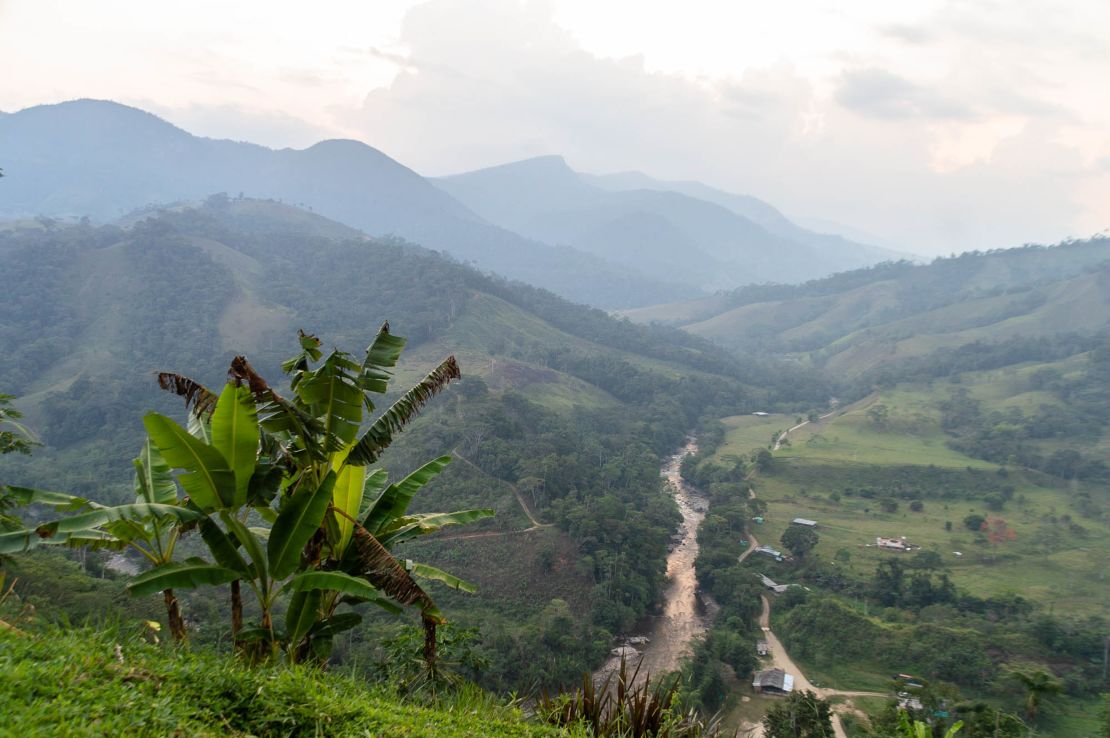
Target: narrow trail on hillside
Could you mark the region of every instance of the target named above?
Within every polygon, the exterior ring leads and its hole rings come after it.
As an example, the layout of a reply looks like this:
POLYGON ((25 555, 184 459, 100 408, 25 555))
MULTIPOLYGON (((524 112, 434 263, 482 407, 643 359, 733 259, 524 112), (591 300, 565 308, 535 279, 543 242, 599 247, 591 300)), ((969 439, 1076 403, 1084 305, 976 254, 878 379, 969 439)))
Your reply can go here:
MULTIPOLYGON (((455 457, 477 471, 481 474, 507 486, 511 489, 519 505, 531 524, 531 528, 526 529, 518 532, 525 532, 529 530, 551 527, 552 524, 541 523, 534 515, 526 503, 522 494, 518 488, 513 484, 505 480, 494 477, 467 458, 460 453, 457 447, 450 452, 455 457)), ((500 536, 506 533, 499 533, 500 536)))
MULTIPOLYGON (((780 450, 783 441, 787 439, 788 435, 793 432, 815 421, 806 420, 788 429, 779 435, 774 444, 772 451, 776 451, 780 450)), ((835 410, 824 415, 819 416, 816 422, 823 420, 839 412, 835 410)))

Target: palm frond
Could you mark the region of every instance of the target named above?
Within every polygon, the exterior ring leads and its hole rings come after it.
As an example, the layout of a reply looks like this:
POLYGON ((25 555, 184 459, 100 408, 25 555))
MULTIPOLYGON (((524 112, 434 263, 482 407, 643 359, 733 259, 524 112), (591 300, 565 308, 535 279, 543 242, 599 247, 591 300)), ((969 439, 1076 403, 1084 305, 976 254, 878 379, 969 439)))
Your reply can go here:
POLYGON ((171 372, 157 372, 157 378, 158 384, 161 389, 172 393, 184 399, 186 409, 191 411, 194 416, 208 418, 215 408, 218 396, 201 384, 190 378, 180 374, 171 372))
POLYGON ((443 621, 433 600, 420 586, 403 564, 368 531, 362 525, 357 525, 353 537, 357 574, 363 577, 375 587, 397 602, 403 605, 418 605, 425 614, 439 622, 443 621))
POLYGON ((370 427, 354 446, 348 457, 348 463, 359 465, 368 465, 374 463, 385 449, 392 443, 394 434, 401 432, 427 402, 447 386, 450 381, 461 378, 461 373, 454 356, 449 356, 422 380, 407 392, 373 422, 370 427))

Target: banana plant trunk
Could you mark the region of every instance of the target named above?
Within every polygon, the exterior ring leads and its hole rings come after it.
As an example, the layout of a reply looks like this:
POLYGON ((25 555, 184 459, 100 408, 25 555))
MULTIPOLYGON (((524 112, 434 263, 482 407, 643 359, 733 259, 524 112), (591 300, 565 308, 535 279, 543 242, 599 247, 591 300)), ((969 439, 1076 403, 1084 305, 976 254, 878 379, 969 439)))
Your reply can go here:
POLYGON ((238 651, 241 646, 239 639, 239 634, 242 628, 243 617, 242 610, 242 604, 240 584, 240 580, 233 580, 230 586, 231 610, 231 629, 233 648, 238 651))
POLYGON ((424 636, 423 657, 427 671, 431 676, 435 676, 436 672, 436 659, 437 653, 436 636, 437 626, 436 621, 427 617, 423 617, 424 636))
POLYGON ((166 607, 169 627, 172 636, 177 643, 182 644, 186 642, 186 629, 178 601, 174 593, 173 589, 167 589, 163 591, 164 602, 166 607))

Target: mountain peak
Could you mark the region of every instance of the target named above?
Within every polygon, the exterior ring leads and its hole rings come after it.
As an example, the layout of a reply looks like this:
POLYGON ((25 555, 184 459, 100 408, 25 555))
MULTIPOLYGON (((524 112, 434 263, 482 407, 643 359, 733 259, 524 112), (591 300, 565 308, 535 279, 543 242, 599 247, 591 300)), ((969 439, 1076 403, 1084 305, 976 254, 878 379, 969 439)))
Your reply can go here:
POLYGON ((445 181, 457 178, 482 178, 510 176, 516 178, 543 179, 550 182, 554 178, 581 183, 579 175, 568 164, 562 155, 554 154, 548 154, 506 163, 440 178, 445 181))
POLYGON ((126 126, 130 128, 143 127, 151 129, 158 128, 175 131, 188 136, 186 132, 157 115, 129 105, 110 100, 87 98, 79 98, 57 103, 39 105, 25 108, 11 115, 13 119, 23 118, 36 121, 47 120, 61 122, 69 122, 79 118, 85 124, 99 126, 126 126))

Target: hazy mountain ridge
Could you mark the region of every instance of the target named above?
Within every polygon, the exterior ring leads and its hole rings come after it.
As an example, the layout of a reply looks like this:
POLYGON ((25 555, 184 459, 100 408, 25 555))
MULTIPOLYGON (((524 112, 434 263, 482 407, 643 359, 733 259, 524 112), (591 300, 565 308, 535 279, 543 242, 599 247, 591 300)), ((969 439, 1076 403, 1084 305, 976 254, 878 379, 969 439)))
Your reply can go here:
POLYGON ((101 222, 114 220, 139 207, 183 201, 198 201, 218 191, 301 204, 321 214, 374 235, 397 235, 433 249, 443 250, 486 269, 550 289, 573 300, 608 307, 636 305, 693 294, 693 290, 642 276, 638 272, 568 248, 552 248, 488 223, 415 172, 368 145, 348 140, 325 141, 303 150, 274 150, 248 143, 196 137, 151 114, 111 102, 82 100, 34 107, 0 118, 0 145, 5 155, 5 180, 0 195, 0 217, 55 216, 89 216, 101 222))
POLYGON ((1050 247, 1028 247, 984 253, 971 253, 922 265, 896 263, 850 272, 800 285, 769 285, 749 287, 705 299, 624 312, 633 320, 677 325, 734 350, 758 349, 800 356, 838 371, 856 372, 966 344, 1100 331, 1110 327, 1110 239, 1102 238, 1050 247))
POLYGON ((796 282, 905 255, 885 249, 854 243, 841 237, 814 233, 795 225, 773 207, 753 197, 727 193, 696 182, 663 182, 635 172, 610 175, 591 175, 575 172, 559 156, 545 156, 436 179, 435 183, 487 220, 541 241, 567 244, 644 270, 658 277, 679 278, 702 289, 722 289, 735 284, 767 282, 796 282))

